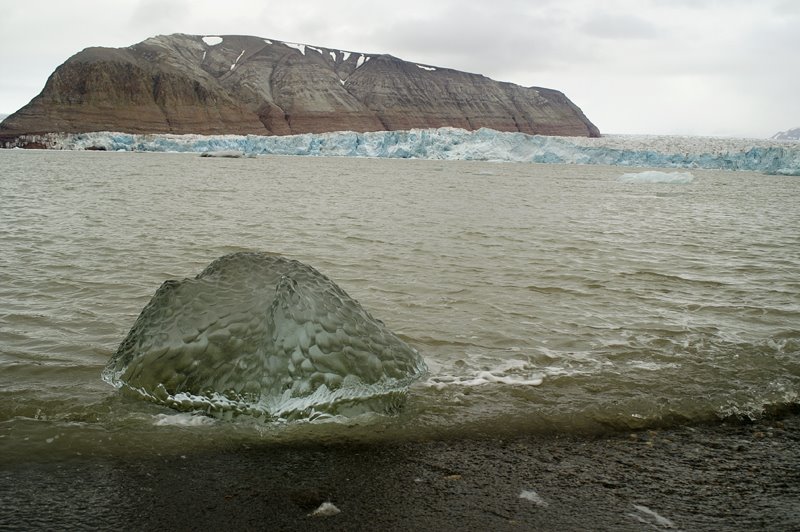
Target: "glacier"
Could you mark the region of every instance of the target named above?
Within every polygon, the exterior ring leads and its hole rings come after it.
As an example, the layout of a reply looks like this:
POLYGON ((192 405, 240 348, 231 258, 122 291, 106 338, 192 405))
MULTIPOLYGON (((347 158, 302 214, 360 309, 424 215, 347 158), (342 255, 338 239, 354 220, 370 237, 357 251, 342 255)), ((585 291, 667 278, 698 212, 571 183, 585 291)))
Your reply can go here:
POLYGON ((451 128, 369 132, 339 132, 285 136, 229 135, 212 136, 102 132, 75 134, 49 134, 36 138, 50 148, 75 150, 98 149, 111 151, 204 152, 238 151, 245 155, 281 155, 472 160, 510 162, 614 165, 629 167, 740 170, 782 175, 800 175, 800 143, 790 141, 684 136, 609 135, 598 138, 539 136, 510 132, 500 132, 485 128, 474 131, 451 128))

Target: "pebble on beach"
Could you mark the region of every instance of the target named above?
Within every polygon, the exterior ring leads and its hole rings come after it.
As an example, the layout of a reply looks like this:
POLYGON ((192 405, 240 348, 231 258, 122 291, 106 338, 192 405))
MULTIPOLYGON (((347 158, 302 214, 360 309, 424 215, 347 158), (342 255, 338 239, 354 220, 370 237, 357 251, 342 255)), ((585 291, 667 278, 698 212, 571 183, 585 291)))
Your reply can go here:
POLYGON ((323 502, 320 506, 309 515, 313 517, 327 517, 335 515, 341 512, 335 505, 330 502, 323 502))

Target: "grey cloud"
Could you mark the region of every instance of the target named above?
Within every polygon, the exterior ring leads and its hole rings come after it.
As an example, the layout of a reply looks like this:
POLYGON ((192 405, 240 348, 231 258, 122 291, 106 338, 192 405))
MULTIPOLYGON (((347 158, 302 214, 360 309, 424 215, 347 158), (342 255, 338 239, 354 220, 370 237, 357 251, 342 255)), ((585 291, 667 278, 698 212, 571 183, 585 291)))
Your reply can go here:
POLYGON ((392 4, 363 0, 294 0, 285 3, 256 0, 133 0, 116 4, 112 10, 98 0, 74 0, 70 3, 29 0, 4 6, 0 24, 0 60, 4 75, 0 79, 0 112, 13 111, 35 96, 55 67, 85 46, 127 46, 155 34, 176 32, 216 34, 239 33, 371 53, 388 53, 408 60, 484 74, 495 79, 527 85, 547 86, 564 91, 608 132, 680 131, 707 132, 758 130, 759 135, 797 126, 798 106, 795 90, 799 85, 796 52, 800 47, 800 2, 793 0, 634 0, 500 0, 467 3, 462 0, 410 0, 392 4), (655 114, 652 101, 668 101, 683 112, 655 114), (735 110, 758 109, 757 116, 735 110))
POLYGON ((593 12, 581 26, 582 31, 592 36, 607 39, 619 40, 634 39, 651 39, 660 35, 661 31, 652 23, 645 19, 632 15, 623 13, 593 12))

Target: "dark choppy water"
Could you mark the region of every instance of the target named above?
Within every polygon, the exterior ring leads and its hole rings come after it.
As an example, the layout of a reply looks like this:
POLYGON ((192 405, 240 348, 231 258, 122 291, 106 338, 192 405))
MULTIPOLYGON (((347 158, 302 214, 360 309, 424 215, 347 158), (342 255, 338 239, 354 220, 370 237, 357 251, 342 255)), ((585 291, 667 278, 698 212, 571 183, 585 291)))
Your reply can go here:
POLYGON ((735 416, 752 417, 797 404, 800 387, 800 179, 792 177, 696 170, 691 183, 631 183, 618 180, 629 168, 459 162, 317 158, 202 159, 194 155, 7 151, 0 153, 0 456, 9 460, 110 453, 147 453, 275 440, 430 437, 526 431, 587 431, 671 425, 735 416), (432 372, 428 380, 413 389, 406 409, 398 417, 282 426, 216 421, 121 397, 99 378, 101 370, 161 281, 194 276, 219 255, 241 250, 273 251, 307 262, 330 277, 400 336, 423 352, 432 372))

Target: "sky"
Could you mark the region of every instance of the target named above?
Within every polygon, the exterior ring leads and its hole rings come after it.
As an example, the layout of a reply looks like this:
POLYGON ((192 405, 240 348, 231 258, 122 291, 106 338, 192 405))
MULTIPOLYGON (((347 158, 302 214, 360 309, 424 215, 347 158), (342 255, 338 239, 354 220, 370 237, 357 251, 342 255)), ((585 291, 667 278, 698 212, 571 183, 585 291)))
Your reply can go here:
POLYGON ((89 46, 126 47, 158 34, 183 33, 203 35, 240 34, 367 53, 387 53, 406 60, 482 74, 497 80, 556 89, 565 93, 603 133, 723 136, 762 138, 800 125, 800 0, 495 0, 410 0, 387 2, 376 0, 126 0, 108 1, 0 0, 0 114, 15 112, 40 92, 51 72, 73 54, 89 46))

